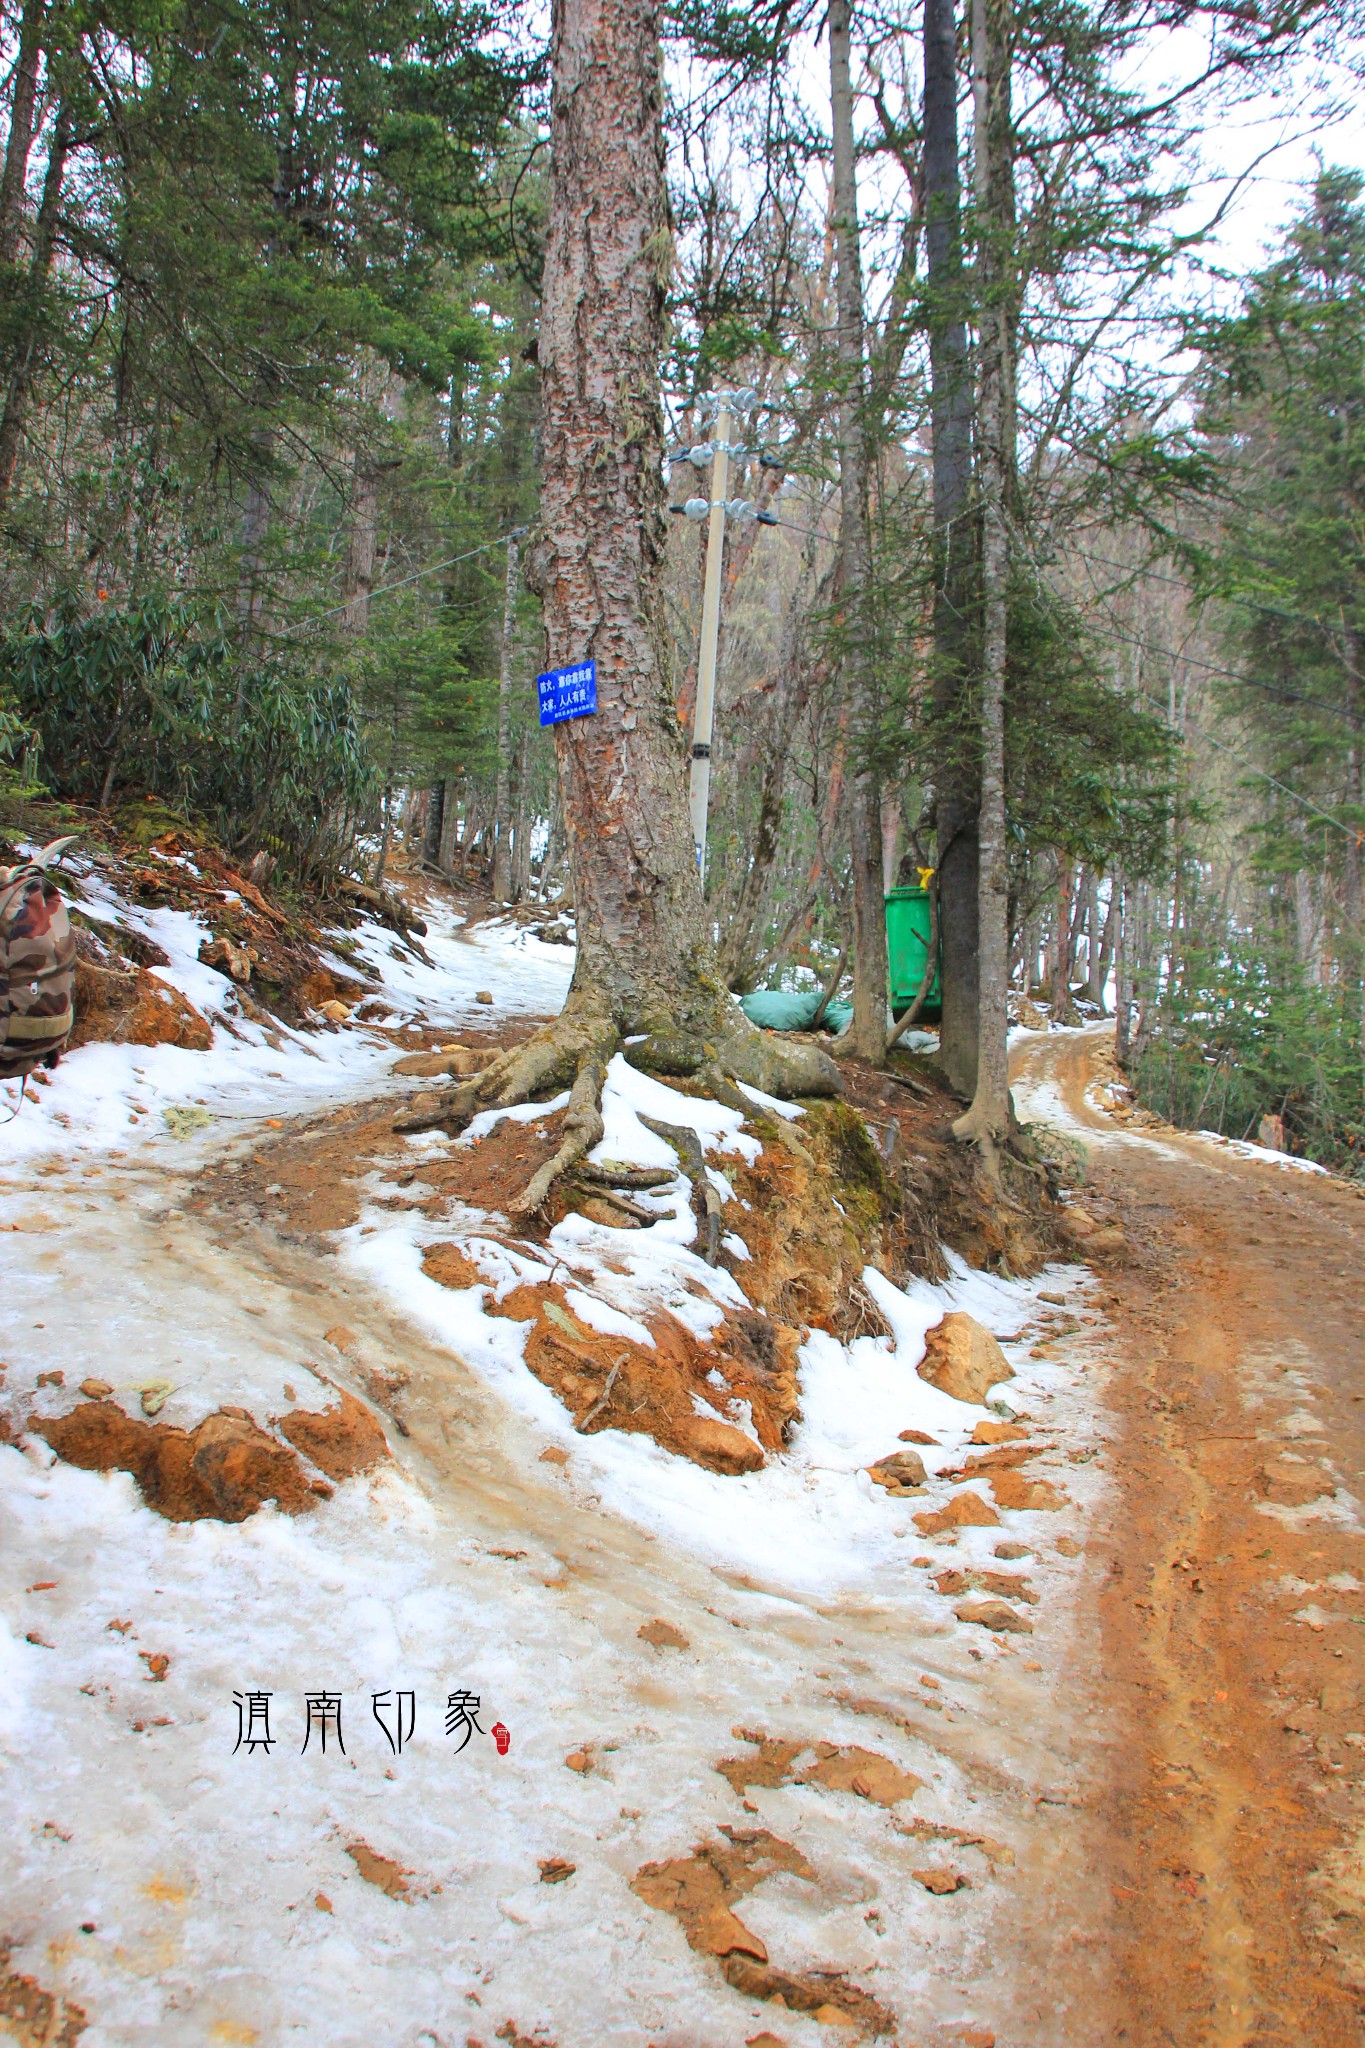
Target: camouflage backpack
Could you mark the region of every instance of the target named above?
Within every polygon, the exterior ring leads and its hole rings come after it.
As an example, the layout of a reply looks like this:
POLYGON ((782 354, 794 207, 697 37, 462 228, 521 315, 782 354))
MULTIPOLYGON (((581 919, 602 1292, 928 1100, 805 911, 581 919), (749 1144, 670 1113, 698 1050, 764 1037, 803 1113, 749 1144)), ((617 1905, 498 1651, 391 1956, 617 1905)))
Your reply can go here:
POLYGON ((74 1021, 73 1001, 76 951, 64 901, 45 870, 73 843, 74 835, 53 842, 31 859, 11 868, 0 868, 0 1080, 22 1076, 44 1063, 52 1064, 64 1048, 74 1021))

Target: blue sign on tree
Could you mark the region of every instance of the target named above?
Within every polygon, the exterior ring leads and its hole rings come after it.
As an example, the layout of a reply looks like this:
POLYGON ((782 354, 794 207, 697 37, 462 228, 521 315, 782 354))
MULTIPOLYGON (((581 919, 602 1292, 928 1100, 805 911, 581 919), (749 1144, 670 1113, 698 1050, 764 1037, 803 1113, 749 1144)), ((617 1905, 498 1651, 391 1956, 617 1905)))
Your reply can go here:
POLYGON ((591 659, 573 666, 540 674, 537 678, 539 705, 539 722, 542 727, 597 712, 597 700, 595 661, 591 659))

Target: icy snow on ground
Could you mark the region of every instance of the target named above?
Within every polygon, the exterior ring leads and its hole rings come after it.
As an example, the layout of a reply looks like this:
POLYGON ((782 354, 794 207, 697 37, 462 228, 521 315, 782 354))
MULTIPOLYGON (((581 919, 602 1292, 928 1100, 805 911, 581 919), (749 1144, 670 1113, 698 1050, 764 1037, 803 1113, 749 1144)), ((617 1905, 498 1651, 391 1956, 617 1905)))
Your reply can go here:
POLYGON ((1328 1169, 1317 1162, 1245 1141, 1233 1139, 1214 1131, 1201 1130, 1196 1134, 1201 1138, 1231 1152, 1237 1156, 1251 1161, 1313 1174, 1326 1174, 1328 1169))
MULTIPOLYGON (((457 1035, 462 1027, 487 1026, 492 1013, 474 997, 496 981, 498 1017, 554 1014, 562 1004, 572 970, 572 954, 502 921, 465 931, 457 915, 434 903, 424 947, 434 965, 428 967, 387 928, 367 920, 347 933, 348 942, 380 982, 393 1013, 384 1032, 355 1024, 302 1031, 263 1027, 242 1014, 230 979, 197 959, 209 928, 190 912, 138 906, 117 895, 99 871, 79 859, 71 861, 81 908, 94 922, 120 923, 156 941, 172 964, 152 971, 180 992, 214 1025, 214 1043, 208 1054, 169 1047, 90 1045, 65 1059, 44 1085, 30 1081, 27 1100, 12 1124, 0 1127, 0 1165, 76 1150, 97 1154, 153 1138, 180 1149, 164 1122, 166 1109, 204 1107, 219 1121, 252 1121, 314 1109, 347 1094, 378 1092, 393 1061, 394 1030, 419 1019, 457 1035)), ((17 1083, 0 1086, 0 1116, 17 1098, 17 1083)), ((353 978, 354 963, 331 955, 329 965, 353 978)))
MULTIPOLYGON (((1056 1288, 1057 1273, 1014 1284, 972 1271, 950 1254, 953 1278, 946 1284, 915 1283, 903 1291, 870 1267, 864 1281, 895 1332, 894 1338, 864 1337, 847 1346, 816 1330, 802 1349, 802 1419, 785 1457, 739 1479, 713 1473, 660 1449, 646 1436, 610 1430, 578 1437, 562 1404, 521 1362, 529 1325, 486 1313, 485 1294, 499 1300, 523 1282, 573 1275, 572 1309, 592 1326, 650 1340, 641 1318, 662 1308, 704 1336, 728 1309, 748 1306, 735 1278, 695 1254, 690 1181, 680 1173, 673 1184, 636 1198, 660 1220, 627 1234, 573 1213, 551 1232, 543 1258, 514 1254, 484 1234, 488 1221, 477 1211, 431 1216, 381 1205, 398 1191, 390 1180, 374 1177, 370 1204, 343 1238, 342 1263, 382 1291, 430 1336, 472 1365, 551 1440, 573 1448, 582 1483, 614 1511, 718 1564, 778 1575, 786 1584, 816 1591, 903 1575, 909 1511, 934 1504, 923 1496, 891 1505, 865 1468, 897 1447, 898 1432, 911 1427, 939 1440, 921 1453, 931 1476, 960 1462, 971 1431, 993 1411, 956 1401, 918 1376, 927 1331, 948 1309, 966 1310, 998 1336, 1014 1337, 1039 1291, 1056 1288), (451 1290, 422 1273, 424 1249, 453 1237, 486 1275, 488 1287, 451 1290)), ((638 1118, 692 1125, 710 1158, 722 1165, 727 1152, 759 1150, 735 1110, 685 1096, 634 1070, 619 1055, 611 1062, 604 1098, 605 1135, 591 1158, 676 1168, 673 1150, 638 1118)), ((1019 1348, 1015 1378, 998 1390, 1007 1413, 1055 1387, 1062 1368, 1024 1359, 1019 1348)), ((999 1533, 989 1528, 963 1531, 962 1550, 983 1563, 999 1533)), ((445 1140, 426 1134, 406 1141, 414 1161, 445 1140)), ((466 1137, 491 1127, 496 1111, 476 1120, 466 1137)), ((775 1104, 788 1117, 801 1115, 794 1104, 775 1104)))
MULTIPOLYGON (((409 2048, 534 2038, 566 2048, 732 2048, 768 2026, 796 2047, 831 2038, 814 2018, 742 1995, 629 1885, 642 1863, 685 1855, 719 1826, 768 1828, 807 1856, 816 1877, 770 1879, 737 1907, 780 1969, 845 1971, 927 2040, 1010 2018, 990 1930, 1011 1855, 1065 1854, 1068 1807, 1036 1807, 1068 1774, 1051 1735, 1035 1750, 1048 1690, 1072 1640, 1066 1537, 1101 1490, 1099 1431, 1085 1399, 1090 1282, 1071 1267, 1012 1284, 956 1268, 942 1288, 867 1279, 895 1334, 842 1346, 815 1332, 803 1350, 802 1421, 789 1453, 748 1478, 723 1479, 615 1430, 583 1438, 521 1360, 522 1331, 420 1273, 427 1219, 383 1208, 383 1180, 333 1255, 263 1232, 230 1234, 189 1208, 190 1174, 248 1142, 258 1122, 381 1090, 393 1042, 362 1030, 285 1034, 281 1051, 237 1018, 208 1054, 88 1047, 0 1137, 5 1387, 21 1418, 66 1410, 83 1375, 104 1377, 131 1415, 149 1377, 172 1387, 159 1420, 187 1428, 225 1402, 265 1419, 388 1372, 407 1381, 394 1461, 297 1521, 267 1508, 242 1525, 168 1523, 145 1507, 132 1480, 61 1465, 34 1433, 0 1450, 4 1598, 0 1642, 0 1823, 11 1852, 3 1896, 9 1965, 85 2014, 82 2048, 198 2048, 210 2042, 409 2048), (940 1439, 923 1457, 938 1472, 986 1412, 953 1402, 917 1377, 925 1329, 947 1307, 965 1307, 1000 1334, 1018 1375, 997 1392, 1078 1461, 1061 1467, 1071 1513, 1013 1512, 949 1545, 924 1545, 909 1518, 953 1489, 892 1500, 862 1470, 911 1426, 940 1439), (821 1786, 750 1787, 748 1813, 714 1764, 745 1749, 736 1727, 876 1749, 924 1782, 896 1812, 821 1786), (923 1568, 983 1566, 1002 1535, 1029 1546, 1032 1637, 997 1637, 959 1623, 923 1568), (191 1102, 210 1107, 213 1124, 176 1141, 158 1112, 191 1102), (936 1898, 911 1873, 950 1864, 968 1888, 936 1898), (657 1616, 681 1630, 687 1647, 655 1647, 637 1632, 657 1616), (251 1693, 268 1696, 270 1748, 252 1747, 251 1693), (340 1738, 325 1710, 308 1726, 305 1694, 340 1695, 340 1738), (540 1881, 551 1858, 576 1866, 564 1882, 540 1881)), ((719 1318, 736 1283, 695 1257, 685 1178, 643 1199, 659 1220, 629 1234, 570 1218, 551 1239, 576 1315, 638 1336, 646 1308, 719 1318)), ((389 997, 456 1034, 486 986, 503 1015, 555 1008, 568 978, 568 954, 433 916, 428 971, 374 927, 362 939, 389 997)), ((639 1112, 695 1124, 715 1174, 747 1139, 733 1111, 679 1096, 615 1062, 601 1155, 675 1166, 639 1112)), ((177 986, 211 1007, 193 919, 111 905, 172 952, 177 986)), ((502 1292, 538 1264, 485 1241, 481 1269, 502 1292)))

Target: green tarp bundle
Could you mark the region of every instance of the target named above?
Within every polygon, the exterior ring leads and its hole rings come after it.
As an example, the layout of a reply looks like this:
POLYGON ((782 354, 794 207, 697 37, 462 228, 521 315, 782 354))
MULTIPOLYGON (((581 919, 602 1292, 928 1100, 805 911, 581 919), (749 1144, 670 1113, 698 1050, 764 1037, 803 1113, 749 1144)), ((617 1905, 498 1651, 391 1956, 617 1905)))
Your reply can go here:
MULTIPOLYGON (((741 1006, 749 1020, 764 1029, 779 1031, 809 1031, 821 998, 818 991, 794 992, 766 990, 752 993, 741 998, 741 1006)), ((853 1013, 851 1004, 832 998, 824 1010, 821 1026, 841 1035, 851 1024, 853 1013)))

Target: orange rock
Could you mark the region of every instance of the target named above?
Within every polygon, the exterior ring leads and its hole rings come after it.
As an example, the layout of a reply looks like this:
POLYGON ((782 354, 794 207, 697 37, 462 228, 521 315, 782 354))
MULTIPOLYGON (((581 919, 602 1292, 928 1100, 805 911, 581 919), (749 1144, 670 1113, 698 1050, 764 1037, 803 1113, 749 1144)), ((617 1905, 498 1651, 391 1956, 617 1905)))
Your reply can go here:
POLYGON ((430 1246, 422 1256, 422 1271, 441 1286, 458 1291, 487 1285, 478 1268, 458 1244, 443 1241, 430 1246))
POLYGON ((140 965, 125 973, 103 969, 77 955, 74 1000, 76 1021, 69 1042, 72 1049, 89 1042, 147 1045, 167 1044, 190 1050, 208 1050, 212 1042, 212 1031, 207 1021, 180 992, 140 965))
POLYGON ((958 1400, 980 1404, 991 1387, 1014 1375, 997 1340, 974 1318, 962 1312, 950 1312, 927 1334, 925 1355, 918 1369, 921 1377, 958 1400))
POLYGON ((1032 1633, 1032 1623, 1001 1599, 986 1598, 962 1600, 954 1608, 955 1615, 962 1622, 981 1626, 993 1632, 1032 1633))
POLYGON ((637 1631, 637 1637, 657 1648, 686 1649, 690 1647, 689 1640, 679 1629, 663 1619, 653 1619, 641 1625, 637 1631))
POLYGON ((1047 1480, 1031 1479, 1015 1468, 995 1468, 989 1474, 988 1483, 998 1505, 1006 1510, 1023 1509, 1055 1511, 1067 1504, 1067 1496, 1047 1480))
POLYGON ((970 1490, 965 1490, 949 1498, 940 1511, 929 1511, 912 1517, 923 1534, 940 1533, 946 1529, 974 1526, 998 1526, 999 1517, 993 1507, 980 1495, 970 1490))
POLYGON ((273 1425, 300 1451, 333 1480, 339 1481, 369 1469, 389 1455, 383 1430, 367 1408, 352 1394, 343 1390, 339 1406, 318 1411, 297 1408, 282 1417, 272 1418, 273 1425))
POLYGON ((681 1432, 687 1453, 697 1462, 719 1473, 738 1474, 759 1470, 767 1463, 761 1447, 737 1427, 709 1417, 695 1416, 685 1423, 681 1432))
POLYGON ((298 1514, 317 1505, 293 1448, 280 1443, 250 1421, 216 1411, 191 1431, 130 1417, 114 1403, 92 1400, 80 1408, 35 1425, 57 1454, 68 1462, 87 1470, 125 1470, 134 1476, 147 1503, 170 1521, 213 1519, 239 1523, 255 1513, 267 1498, 273 1498, 284 1512, 298 1514))
POLYGON ((999 1445, 1025 1441, 1029 1432, 1016 1424, 1000 1421, 982 1421, 976 1425, 969 1441, 974 1445, 999 1445))

